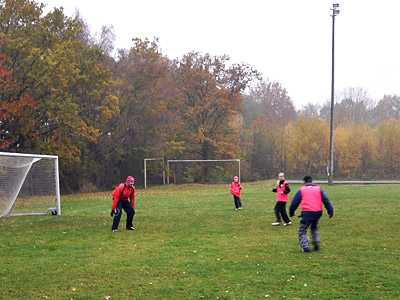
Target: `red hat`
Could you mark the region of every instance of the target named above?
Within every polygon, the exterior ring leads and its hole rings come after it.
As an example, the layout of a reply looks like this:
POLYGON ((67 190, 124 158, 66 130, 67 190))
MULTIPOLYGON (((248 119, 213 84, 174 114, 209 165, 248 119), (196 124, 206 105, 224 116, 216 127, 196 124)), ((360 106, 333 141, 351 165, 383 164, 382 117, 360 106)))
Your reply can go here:
POLYGON ((132 176, 128 176, 126 180, 126 182, 135 181, 135 180, 132 176))

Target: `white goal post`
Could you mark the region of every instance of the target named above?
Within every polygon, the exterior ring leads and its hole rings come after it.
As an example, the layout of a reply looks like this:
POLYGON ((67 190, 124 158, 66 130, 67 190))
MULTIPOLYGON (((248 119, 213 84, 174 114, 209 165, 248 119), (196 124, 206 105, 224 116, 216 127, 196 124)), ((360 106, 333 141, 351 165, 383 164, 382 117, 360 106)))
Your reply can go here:
POLYGON ((58 156, 50 155, 23 154, 19 153, 0 152, 0 217, 13 216, 36 215, 45 215, 50 212, 54 215, 61 215, 58 156))
POLYGON ((147 161, 155 161, 162 160, 163 166, 163 183, 165 186, 165 172, 164 167, 165 163, 164 158, 147 158, 145 159, 144 160, 144 188, 148 187, 147 186, 147 161))
MULTIPOLYGON (((170 163, 174 163, 183 162, 183 163, 188 162, 238 162, 238 171, 239 183, 241 178, 240 165, 240 159, 216 159, 214 160, 167 160, 167 168, 169 171, 169 165, 170 163)), ((169 184, 169 174, 167 177, 167 184, 169 184)))

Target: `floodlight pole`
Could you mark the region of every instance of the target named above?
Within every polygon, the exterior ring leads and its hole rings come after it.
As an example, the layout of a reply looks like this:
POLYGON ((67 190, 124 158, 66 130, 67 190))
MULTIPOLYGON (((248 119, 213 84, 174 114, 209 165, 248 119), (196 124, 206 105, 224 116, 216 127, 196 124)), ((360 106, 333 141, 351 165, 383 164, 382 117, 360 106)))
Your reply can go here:
POLYGON ((333 135, 334 127, 333 129, 334 107, 334 51, 335 29, 335 18, 339 13, 340 12, 338 8, 340 4, 333 4, 331 18, 332 16, 332 65, 331 88, 331 100, 330 123, 330 153, 329 158, 328 177, 328 181, 329 185, 333 185, 333 135))

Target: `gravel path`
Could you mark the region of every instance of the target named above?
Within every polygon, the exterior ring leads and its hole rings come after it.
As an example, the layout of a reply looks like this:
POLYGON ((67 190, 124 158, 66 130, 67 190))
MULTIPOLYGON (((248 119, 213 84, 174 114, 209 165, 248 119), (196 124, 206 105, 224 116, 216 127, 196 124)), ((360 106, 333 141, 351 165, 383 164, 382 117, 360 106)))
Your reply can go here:
MULTIPOLYGON (((334 179, 333 184, 400 184, 400 181, 392 180, 388 181, 382 180, 360 181, 353 180, 345 181, 335 181, 334 179)), ((304 182, 301 180, 287 180, 288 183, 298 184, 302 184, 304 182)), ((316 184, 328 184, 328 181, 326 180, 316 180, 312 182, 316 184)))

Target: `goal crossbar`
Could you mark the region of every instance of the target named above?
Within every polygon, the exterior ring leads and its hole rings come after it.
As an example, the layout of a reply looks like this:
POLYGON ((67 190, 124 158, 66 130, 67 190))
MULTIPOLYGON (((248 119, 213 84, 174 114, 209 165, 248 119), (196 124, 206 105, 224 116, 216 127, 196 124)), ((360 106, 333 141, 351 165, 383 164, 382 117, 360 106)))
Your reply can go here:
POLYGON ((32 154, 20 153, 4 152, 0 152, 0 156, 20 157, 33 158, 47 158, 58 159, 58 156, 54 155, 46 155, 32 154))
MULTIPOLYGON (((167 160, 167 167, 169 170, 169 163, 180 162, 238 162, 238 171, 239 183, 240 181, 241 176, 240 167, 240 159, 211 159, 203 160, 197 159, 179 160, 174 160, 170 159, 172 160, 167 160)), ((169 174, 167 177, 167 184, 169 184, 169 174)))

